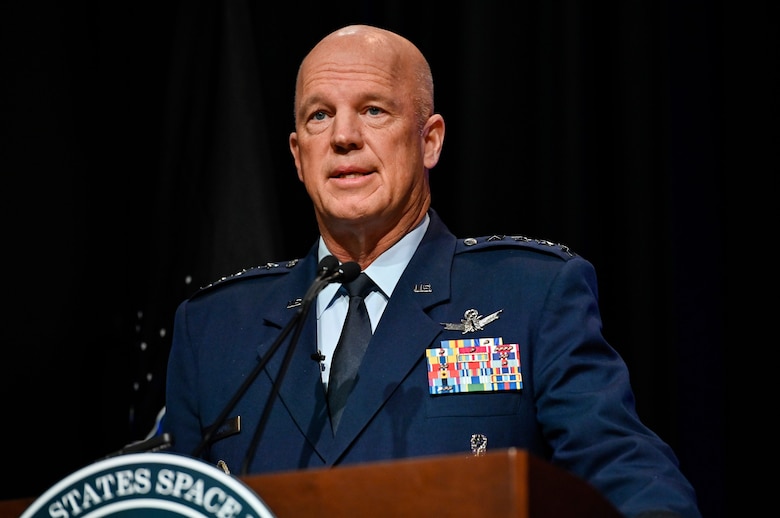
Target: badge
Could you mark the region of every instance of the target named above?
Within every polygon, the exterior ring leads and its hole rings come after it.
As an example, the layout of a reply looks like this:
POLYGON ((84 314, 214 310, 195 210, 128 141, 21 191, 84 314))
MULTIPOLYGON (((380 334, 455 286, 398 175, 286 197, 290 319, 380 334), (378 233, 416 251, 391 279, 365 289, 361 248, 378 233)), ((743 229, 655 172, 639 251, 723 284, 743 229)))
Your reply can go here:
POLYGON ((486 453, 487 443, 487 438, 484 434, 478 433, 480 434, 472 434, 470 439, 470 443, 471 451, 474 456, 482 456, 486 453))
POLYGON ((440 323, 447 330, 460 330, 464 334, 484 329, 484 326, 498 319, 503 309, 494 312, 486 316, 481 316, 476 309, 469 309, 465 311, 464 316, 460 323, 440 323))

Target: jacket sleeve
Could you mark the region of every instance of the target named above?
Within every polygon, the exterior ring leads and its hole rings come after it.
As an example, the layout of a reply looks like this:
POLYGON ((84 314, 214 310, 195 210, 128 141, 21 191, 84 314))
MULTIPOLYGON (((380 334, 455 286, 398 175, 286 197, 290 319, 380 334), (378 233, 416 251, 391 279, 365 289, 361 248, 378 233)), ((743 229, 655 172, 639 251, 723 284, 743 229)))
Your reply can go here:
POLYGON ((199 394, 196 381, 198 368, 197 355, 190 340, 187 325, 187 317, 188 301, 180 303, 175 313, 174 324, 173 341, 168 363, 166 386, 166 412, 163 423, 163 430, 171 434, 173 439, 172 452, 190 455, 198 445, 201 439, 199 432, 203 428, 200 420, 197 405, 199 394))
POLYGON ((626 365, 615 349, 610 346, 603 335, 595 272, 590 262, 578 257, 565 263, 549 287, 534 348, 533 376, 536 381, 536 405, 543 434, 553 449, 552 462, 569 470, 588 480, 629 517, 650 510, 667 511, 694 518, 700 517, 693 488, 680 471, 673 451, 661 438, 642 423, 638 415, 626 365))

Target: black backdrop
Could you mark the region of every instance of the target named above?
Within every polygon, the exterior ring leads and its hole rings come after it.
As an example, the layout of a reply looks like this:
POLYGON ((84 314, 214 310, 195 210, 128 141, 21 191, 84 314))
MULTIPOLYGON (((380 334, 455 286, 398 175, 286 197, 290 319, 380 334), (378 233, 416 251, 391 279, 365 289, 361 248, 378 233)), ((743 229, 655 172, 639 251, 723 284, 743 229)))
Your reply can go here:
POLYGON ((726 466, 727 388, 726 346, 739 304, 731 297, 734 217, 752 149, 777 147, 773 136, 756 143, 735 120, 757 107, 776 116, 775 91, 759 75, 777 68, 777 46, 768 9, 701 1, 429 2, 358 1, 273 3, 245 0, 208 2, 104 2, 16 3, 2 7, 3 229, 6 308, 3 312, 3 450, 11 480, 2 486, 2 498, 34 496, 73 471, 147 434, 161 405, 170 328, 175 305, 197 287, 242 268, 301 256, 317 238, 313 215, 287 149, 294 78, 299 60, 321 36, 345 23, 368 22, 396 30, 414 40, 430 59, 436 82, 438 110, 448 122, 443 158, 432 173, 433 204, 457 235, 521 234, 563 243, 596 264, 606 335, 630 365, 641 417, 677 450, 683 469, 698 489, 705 517, 723 516, 727 508, 726 466))

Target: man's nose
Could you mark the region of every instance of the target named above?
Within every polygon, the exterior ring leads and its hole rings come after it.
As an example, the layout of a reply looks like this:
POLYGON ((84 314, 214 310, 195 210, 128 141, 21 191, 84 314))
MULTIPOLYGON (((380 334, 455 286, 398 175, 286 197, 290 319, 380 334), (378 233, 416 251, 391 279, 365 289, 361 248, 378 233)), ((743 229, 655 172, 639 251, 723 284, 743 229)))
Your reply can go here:
POLYGON ((339 150, 344 150, 359 149, 362 145, 362 131, 358 114, 346 113, 341 112, 335 115, 332 127, 331 139, 331 143, 334 149, 339 150))

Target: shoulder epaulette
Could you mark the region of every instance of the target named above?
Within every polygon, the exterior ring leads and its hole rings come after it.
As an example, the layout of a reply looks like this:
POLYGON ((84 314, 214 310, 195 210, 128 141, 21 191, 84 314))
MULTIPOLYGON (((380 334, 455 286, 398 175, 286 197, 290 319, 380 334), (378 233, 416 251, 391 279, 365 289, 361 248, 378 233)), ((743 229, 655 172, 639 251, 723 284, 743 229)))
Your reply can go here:
POLYGON ((516 246, 535 250, 546 253, 551 253, 566 259, 572 258, 576 255, 568 246, 543 239, 537 239, 519 235, 493 235, 489 236, 474 237, 459 239, 456 248, 456 253, 459 253, 478 250, 495 247, 508 246, 516 246))
POLYGON ((292 268, 298 264, 299 259, 294 259, 281 263, 269 262, 263 265, 243 269, 230 275, 222 277, 206 285, 199 288, 199 292, 220 285, 236 280, 254 277, 270 275, 276 275, 286 273, 292 268))

